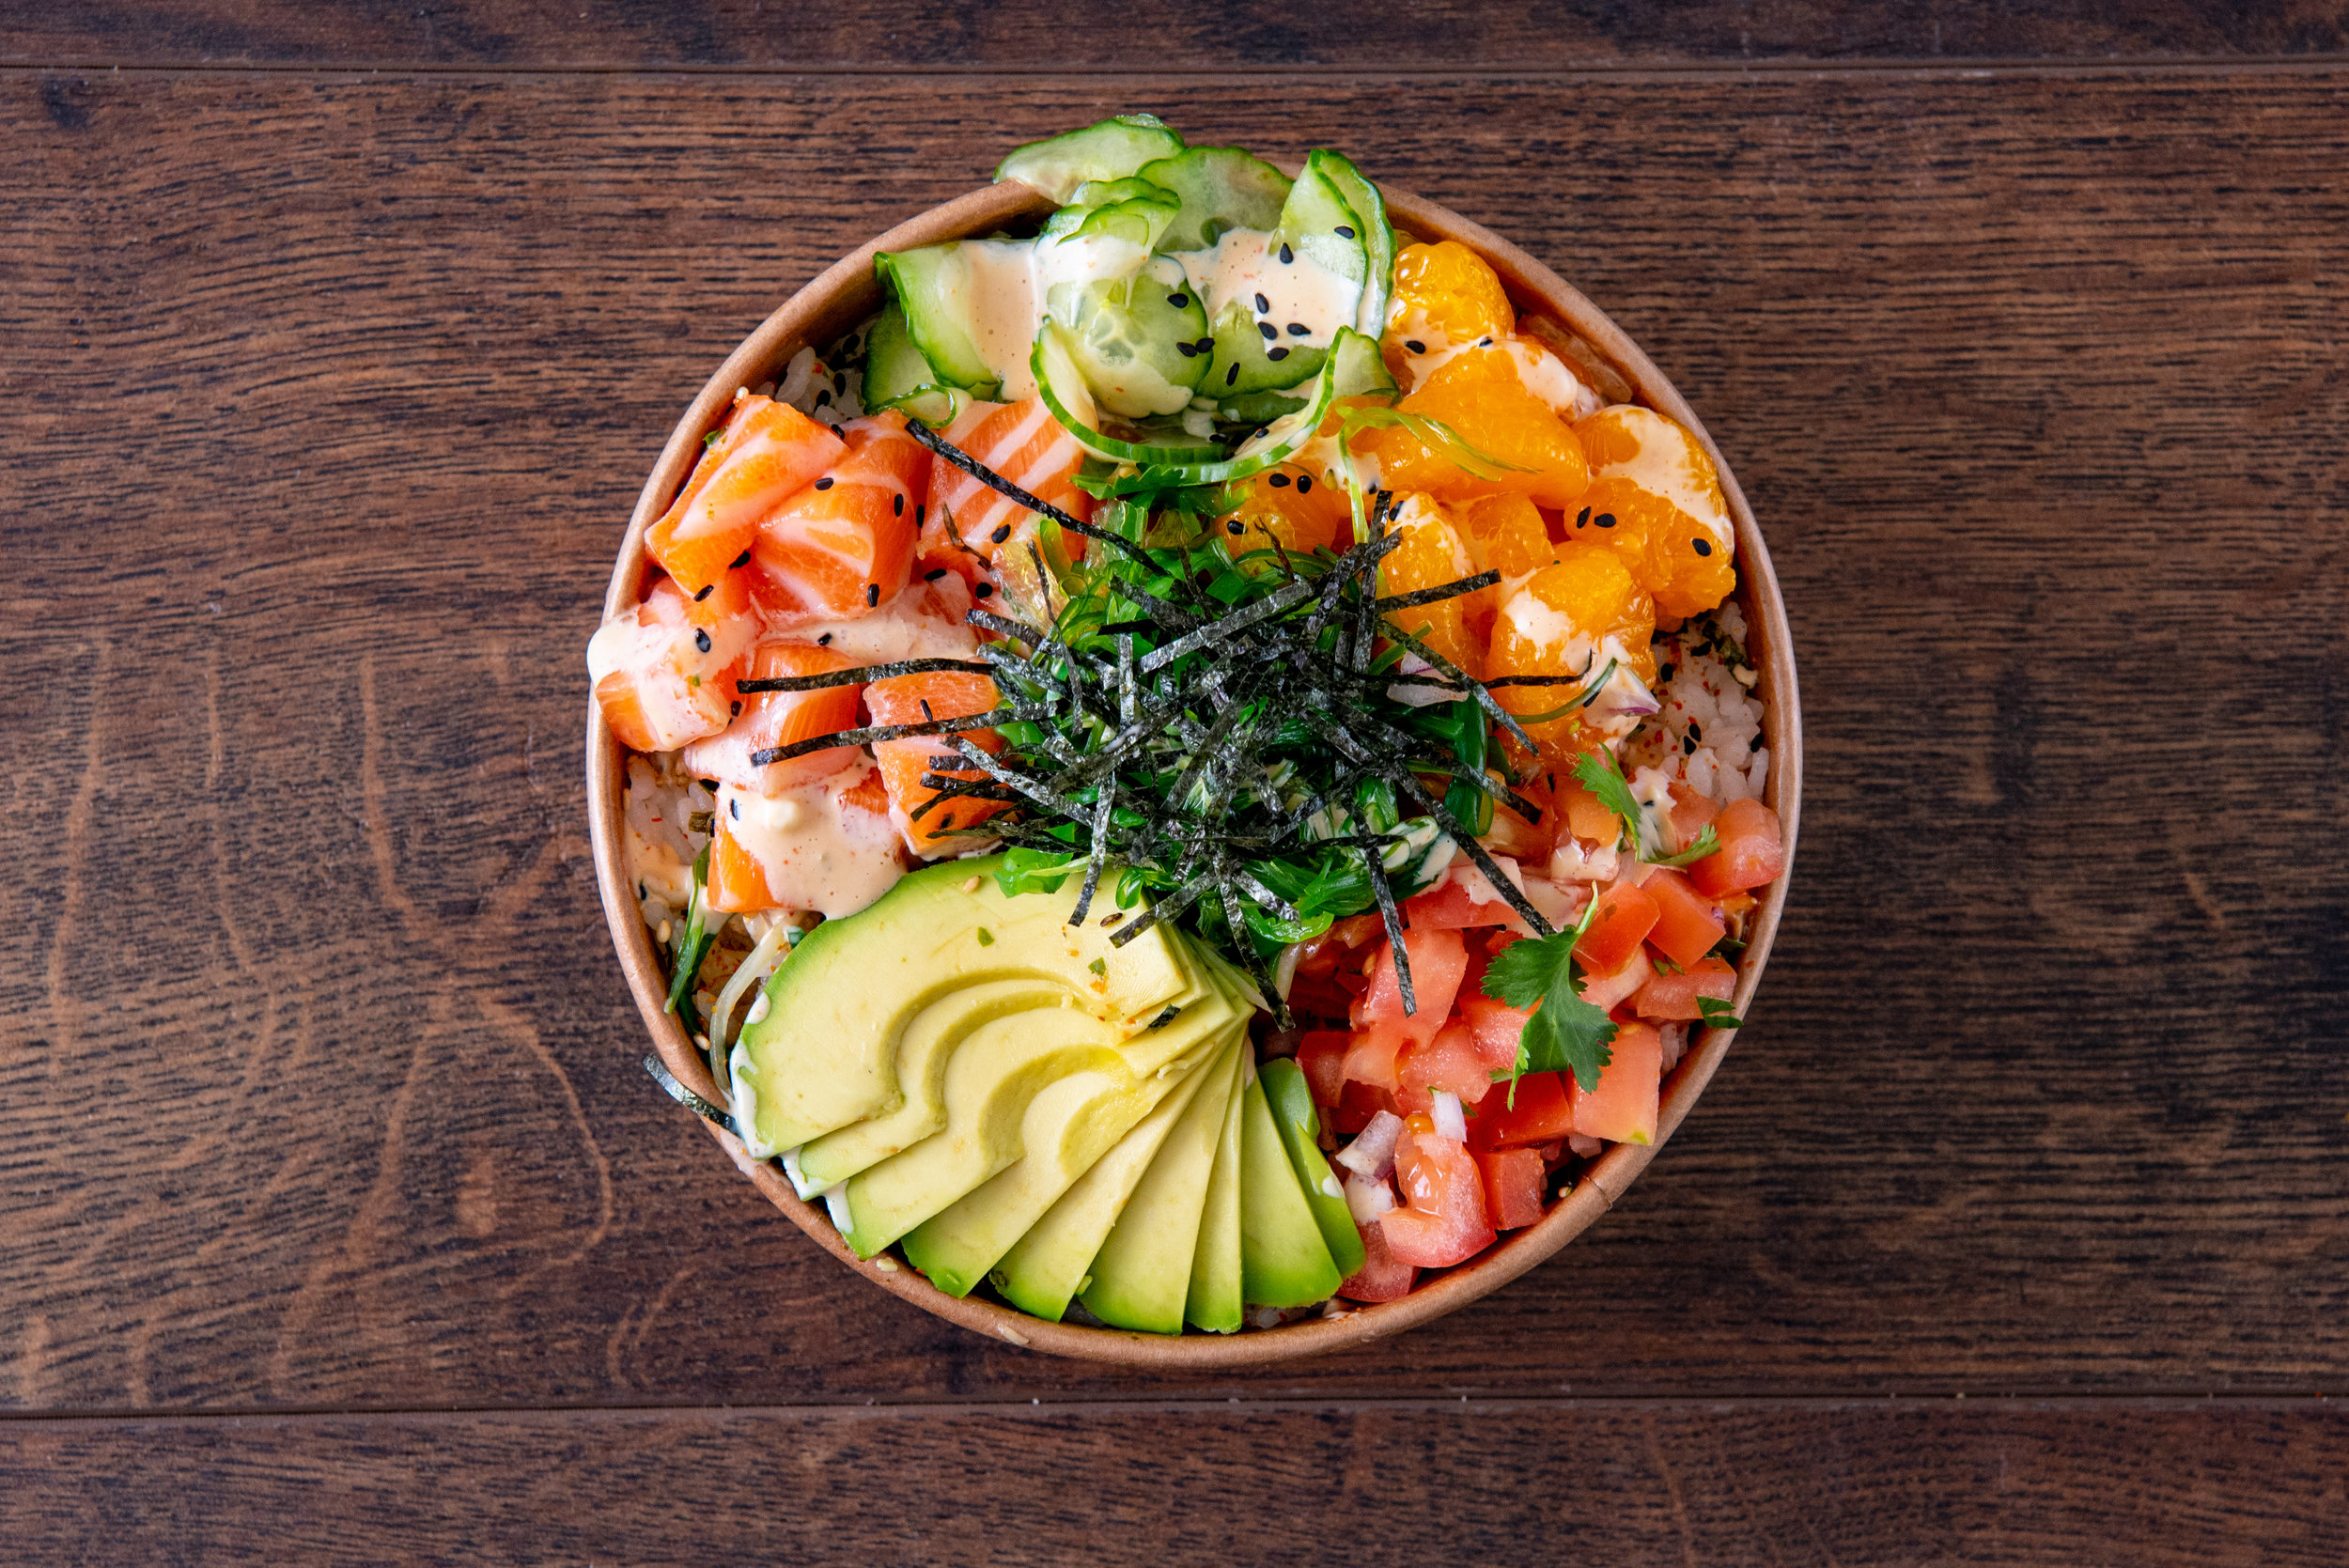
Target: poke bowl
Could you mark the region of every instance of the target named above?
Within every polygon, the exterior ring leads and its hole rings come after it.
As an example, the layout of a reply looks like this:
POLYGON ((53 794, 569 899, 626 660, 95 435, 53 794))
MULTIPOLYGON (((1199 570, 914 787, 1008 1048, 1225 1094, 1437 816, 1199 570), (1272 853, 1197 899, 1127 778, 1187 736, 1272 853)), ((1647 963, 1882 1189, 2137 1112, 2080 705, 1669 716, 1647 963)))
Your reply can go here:
POLYGON ((1018 150, 990 184, 886 232, 796 293, 726 358, 679 419, 633 510, 592 646, 586 766, 592 840, 608 926, 654 1048, 645 1066, 776 1207, 841 1263, 920 1309, 1016 1346, 1165 1369, 1248 1365, 1370 1342, 1470 1303, 1547 1259, 1608 1210, 1690 1111, 1752 1002, 1783 907, 1800 803, 1800 726, 1794 656, 1766 545, 1728 465, 1671 382, 1595 305, 1515 244, 1323 152, 1281 168, 1131 116, 1018 150))

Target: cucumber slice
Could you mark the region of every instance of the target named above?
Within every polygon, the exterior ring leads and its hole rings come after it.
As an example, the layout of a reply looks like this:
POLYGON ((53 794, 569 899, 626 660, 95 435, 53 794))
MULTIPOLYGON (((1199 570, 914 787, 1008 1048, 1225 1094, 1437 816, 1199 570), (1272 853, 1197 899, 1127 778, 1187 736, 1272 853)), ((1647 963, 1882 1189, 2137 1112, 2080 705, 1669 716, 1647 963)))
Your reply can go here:
POLYGON ((996 170, 996 180, 1019 179, 1059 203, 1066 204, 1086 181, 1114 179, 1129 176, 1147 163, 1177 154, 1185 148, 1182 138, 1154 116, 1140 114, 1115 116, 1081 130, 1022 146, 1012 152, 996 170))
POLYGON ((1368 271, 1367 246, 1363 235, 1366 225, 1347 201, 1331 171, 1331 154, 1317 150, 1309 155, 1299 178, 1290 191, 1268 245, 1276 251, 1283 242, 1292 245, 1298 253, 1356 283, 1363 283, 1368 271))
POLYGON ((1319 159, 1321 170, 1361 221, 1357 231, 1365 247, 1366 269, 1363 293, 1355 323, 1357 330, 1374 338, 1381 337, 1392 295, 1393 264, 1398 246, 1381 193, 1352 163, 1335 152, 1318 149, 1309 156, 1309 163, 1319 159))
POLYGON ((1130 442, 1103 434, 1096 400, 1072 346, 1072 334, 1058 321, 1047 321, 1038 332, 1030 365, 1041 396, 1053 415, 1085 449, 1112 461, 1136 463, 1147 466, 1212 462, 1221 456, 1219 446, 1130 442))
POLYGON ((1326 348, 1297 344, 1286 338, 1266 339, 1249 300, 1233 299, 1218 312, 1213 324, 1213 359, 1202 390, 1218 398, 1238 398, 1252 394, 1291 388, 1311 380, 1322 367, 1329 354, 1326 348))
POLYGON ((981 353, 972 329, 969 275, 959 242, 877 256, 875 268, 904 315, 911 341, 941 382, 991 398, 1001 388, 1001 379, 981 353))
POLYGON ((1279 169, 1236 147, 1196 147, 1143 166, 1139 177, 1175 194, 1182 209, 1159 243, 1167 251, 1199 250, 1213 247, 1224 232, 1234 229, 1269 229, 1278 223, 1292 182, 1279 169))
POLYGON ((1049 299, 1050 314, 1069 330, 1069 348, 1097 401, 1111 412, 1128 420, 1180 413, 1187 408, 1208 362, 1197 347, 1206 334, 1205 316, 1191 297, 1180 266, 1166 257, 1152 257, 1132 277, 1097 282, 1076 290, 1056 289, 1049 299))
POLYGON ((1144 254, 1157 248, 1161 235, 1179 211, 1180 200, 1174 194, 1142 179, 1129 178, 1112 181, 1092 181, 1080 189, 1073 203, 1057 210, 1040 230, 1039 240, 1048 242, 1074 241, 1097 237, 1111 238, 1136 245, 1144 254))
POLYGON ((909 333, 903 310, 893 298, 868 333, 864 363, 863 401, 868 411, 894 407, 934 427, 948 424, 957 415, 969 396, 959 389, 942 385, 909 333))
POLYGON ((1174 485, 1193 486, 1229 483, 1280 465, 1315 436, 1334 399, 1393 386, 1381 363, 1377 342, 1348 328, 1341 328, 1305 407, 1268 425, 1224 460, 1197 463, 1153 463, 1139 474, 1112 483, 1103 492, 1110 496, 1143 493, 1174 485))

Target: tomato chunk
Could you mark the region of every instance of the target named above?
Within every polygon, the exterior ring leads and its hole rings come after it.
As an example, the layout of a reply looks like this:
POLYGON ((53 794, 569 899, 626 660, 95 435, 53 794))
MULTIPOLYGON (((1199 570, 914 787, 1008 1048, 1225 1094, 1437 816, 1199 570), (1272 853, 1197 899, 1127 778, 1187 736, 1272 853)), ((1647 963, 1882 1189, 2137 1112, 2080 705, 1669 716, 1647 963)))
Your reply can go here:
POLYGON ((1709 997, 1725 1004, 1734 991, 1736 978, 1735 969, 1719 957, 1709 956, 1680 973, 1657 973, 1633 999, 1634 1009, 1641 1018, 1657 1021, 1691 1021, 1703 1018, 1700 997, 1709 997))
POLYGON ((1712 822, 1722 846, 1715 853, 1689 866, 1689 880, 1699 892, 1715 898, 1734 892, 1766 885, 1783 874, 1784 859, 1781 825, 1776 814, 1755 800, 1746 799, 1730 802, 1712 822))
POLYGON ((1448 875, 1443 881, 1406 901, 1404 909, 1409 930, 1460 929, 1505 924, 1517 917, 1506 903, 1478 901, 1461 878, 1448 875))
POLYGON ((1478 1108, 1478 1113, 1470 1123, 1470 1142, 1474 1149, 1490 1150, 1542 1146, 1574 1132, 1572 1108, 1561 1073, 1540 1072, 1520 1076, 1512 1096, 1507 1084, 1501 1084, 1478 1108))
POLYGON ((1614 971, 1640 948, 1659 917, 1656 901, 1639 886, 1618 881, 1600 895, 1589 927, 1576 944, 1576 952, 1587 972, 1614 971))
POLYGON ((1556 775, 1556 801, 1564 818, 1564 826, 1576 838, 1595 841, 1603 845, 1613 844, 1622 831, 1618 820, 1595 794, 1568 774, 1556 775))
POLYGON ((1532 1149, 1513 1149, 1476 1154, 1475 1157, 1483 1178, 1487 1213, 1497 1232, 1522 1228, 1539 1221, 1543 1212, 1542 1197, 1546 1172, 1541 1155, 1532 1149))
POLYGON ((1347 1032, 1331 1031, 1312 1031, 1302 1034, 1296 1055, 1299 1067, 1304 1072, 1315 1104, 1326 1107, 1339 1104, 1345 1081, 1343 1070, 1344 1059, 1353 1037, 1347 1032))
POLYGON ((1448 1019, 1467 966, 1466 946, 1458 930, 1414 930, 1405 933, 1405 944, 1413 980, 1416 1013, 1404 1015, 1391 942, 1382 942, 1376 955, 1368 987, 1351 1008, 1356 1040, 1346 1060, 1344 1076, 1392 1091, 1400 1086, 1395 1065, 1397 1053, 1405 1045, 1429 1042, 1448 1019))
POLYGON ((1397 1102, 1407 1112, 1431 1110, 1434 1091, 1448 1091, 1457 1095, 1465 1106, 1479 1103, 1492 1087, 1491 1073, 1513 1065, 1517 1049, 1514 1038, 1508 1041, 1499 1061, 1495 1060, 1495 1047, 1464 1023, 1455 1022, 1447 1025, 1423 1045, 1413 1045, 1399 1054, 1397 1102))
POLYGON ((1365 1261, 1361 1268, 1339 1285, 1337 1295, 1350 1300, 1371 1303, 1396 1299, 1408 1294, 1416 1281, 1418 1268, 1398 1260, 1387 1240, 1383 1227, 1376 1219, 1370 1225, 1359 1227, 1364 1242, 1365 1261))
POLYGON ((1465 1260, 1493 1242, 1496 1234, 1486 1212, 1483 1178, 1473 1157, 1463 1142, 1436 1134, 1430 1116, 1411 1116, 1396 1149, 1396 1179, 1405 1205, 1377 1217, 1389 1246, 1397 1261, 1419 1267, 1445 1267, 1465 1260))
POLYGON ((1657 920, 1646 938, 1648 942, 1685 969, 1692 967, 1719 942, 1728 926, 1717 908, 1695 891, 1677 872, 1663 868, 1650 874, 1642 888, 1657 907, 1657 920))
POLYGON ((1565 1085, 1572 1106, 1575 1133, 1614 1141, 1650 1144, 1654 1141, 1659 1099, 1661 1070, 1661 1045, 1659 1032, 1647 1023, 1620 1023, 1610 1046, 1611 1059, 1601 1074, 1596 1089, 1585 1092, 1569 1074, 1565 1085))

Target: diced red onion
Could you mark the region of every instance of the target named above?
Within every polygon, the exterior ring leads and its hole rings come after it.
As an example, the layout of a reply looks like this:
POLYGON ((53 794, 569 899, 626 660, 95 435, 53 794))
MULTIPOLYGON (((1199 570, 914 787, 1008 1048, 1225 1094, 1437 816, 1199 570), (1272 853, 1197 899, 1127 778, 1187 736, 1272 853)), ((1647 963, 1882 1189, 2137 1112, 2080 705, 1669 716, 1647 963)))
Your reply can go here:
POLYGON ((1433 1095, 1433 1118, 1437 1135, 1465 1143, 1468 1131, 1463 1109, 1457 1094, 1448 1091, 1436 1091, 1433 1095))
POLYGON ((1405 1123, 1396 1114, 1382 1110, 1377 1112, 1353 1141, 1336 1155, 1335 1162, 1356 1175, 1369 1180, 1383 1181, 1392 1170, 1394 1152, 1405 1123))

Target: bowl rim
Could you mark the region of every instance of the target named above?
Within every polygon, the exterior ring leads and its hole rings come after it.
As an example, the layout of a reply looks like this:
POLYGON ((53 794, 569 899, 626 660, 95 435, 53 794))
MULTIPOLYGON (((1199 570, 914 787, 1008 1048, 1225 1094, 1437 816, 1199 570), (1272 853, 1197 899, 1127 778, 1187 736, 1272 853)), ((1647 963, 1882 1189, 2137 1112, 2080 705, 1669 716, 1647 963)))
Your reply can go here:
MULTIPOLYGON (((801 1200, 774 1163, 752 1160, 735 1136, 706 1119, 701 1124, 770 1202, 831 1255, 892 1295, 968 1329, 1025 1348, 1089 1360, 1153 1370, 1207 1370, 1256 1365, 1371 1343, 1468 1305, 1549 1257, 1601 1217, 1641 1173, 1687 1116, 1724 1060, 1736 1031, 1699 1029, 1664 1087, 1652 1145, 1611 1144, 1534 1225, 1512 1234, 1465 1264, 1428 1275, 1406 1296, 1264 1329, 1167 1336, 1046 1321, 979 1296, 953 1297, 890 1255, 858 1260, 819 1206, 801 1200)), ((1460 241, 1494 265, 1519 311, 1538 310, 1571 330, 1620 373, 1642 403, 1693 430, 1714 460, 1733 518, 1743 597, 1771 762, 1764 798, 1779 815, 1788 865, 1759 903, 1731 1004, 1742 1018, 1751 1004, 1785 906, 1797 838, 1801 773, 1801 721, 1794 655, 1782 599, 1765 540, 1733 472, 1692 409, 1641 349, 1580 292, 1516 244, 1439 205, 1381 184, 1395 226, 1422 239, 1460 241)), ((642 538, 687 477, 702 439, 739 389, 774 379, 799 347, 828 341, 867 316, 879 301, 874 255, 990 232, 1054 207, 1050 199, 1014 180, 983 187, 910 218, 828 268, 777 309, 731 352, 681 415, 642 489, 614 565, 603 604, 605 619, 637 603, 648 576, 642 538)), ((722 1106, 726 1100, 678 1020, 663 1012, 668 985, 627 883, 620 846, 625 756, 589 692, 585 764, 591 842, 607 924, 643 1020, 667 1070, 692 1091, 722 1106)))

